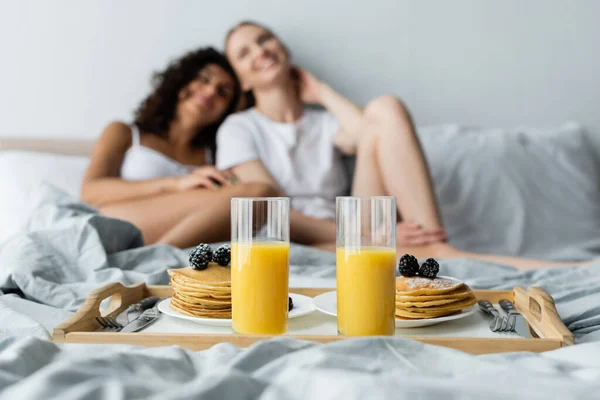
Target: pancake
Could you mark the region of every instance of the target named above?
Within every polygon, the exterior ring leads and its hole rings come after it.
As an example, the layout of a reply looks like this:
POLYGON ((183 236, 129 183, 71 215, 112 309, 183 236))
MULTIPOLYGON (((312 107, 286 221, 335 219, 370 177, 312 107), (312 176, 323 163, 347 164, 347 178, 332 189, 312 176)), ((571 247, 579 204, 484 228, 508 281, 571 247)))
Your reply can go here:
POLYGON ((458 310, 448 311, 424 312, 415 312, 405 309, 396 309, 396 315, 408 318, 419 319, 425 319, 438 317, 445 316, 458 310))
POLYGON ((465 283, 443 278, 436 278, 432 279, 423 277, 400 277, 396 279, 396 290, 395 310, 397 318, 402 319, 423 319, 436 318, 451 315, 462 312, 462 310, 472 306, 476 303, 476 299, 471 289, 465 283))
POLYGON ((171 277, 178 275, 181 282, 185 282, 191 285, 196 285, 214 287, 231 287, 231 271, 229 267, 223 267, 215 263, 211 262, 205 270, 196 270, 190 267, 172 270, 167 271, 171 277))
POLYGON ((181 285, 193 288, 201 289, 212 288, 224 291, 230 291, 231 289, 230 283, 227 283, 227 285, 220 283, 215 283, 208 281, 195 280, 189 277, 179 274, 174 274, 170 279, 177 282, 181 285))
POLYGON ((446 304, 453 303, 460 301, 462 299, 449 298, 451 299, 444 299, 425 301, 422 302, 418 301, 396 301, 396 307, 403 308, 423 308, 442 305, 446 304))
POLYGON ((430 316, 424 316, 420 314, 405 314, 411 316, 403 316, 397 314, 399 313, 396 313, 396 319, 405 320, 425 319, 442 317, 459 314, 463 311, 458 311, 452 312, 444 315, 430 316))
POLYGON ((190 309, 201 311, 230 311, 232 306, 228 305, 212 305, 200 304, 191 302, 184 298, 176 294, 172 297, 171 302, 174 302, 183 307, 190 309))
POLYGON ((224 299, 215 299, 198 297, 190 296, 185 293, 175 292, 173 295, 173 297, 192 306, 200 306, 210 308, 231 308, 231 299, 228 300, 224 299))
POLYGON ((231 273, 230 268, 221 266, 215 263, 210 263, 205 270, 195 270, 190 267, 168 271, 171 276, 170 283, 173 289, 173 295, 171 299, 171 308, 183 314, 197 317, 226 319, 231 317, 231 273))
POLYGON ((178 282, 174 276, 170 282, 175 292, 179 292, 186 293, 190 295, 202 297, 211 297, 217 299, 231 299, 231 290, 224 290, 220 287, 216 288, 198 288, 184 284, 178 282))
POLYGON ((171 298, 171 308, 172 308, 178 311, 185 311, 185 315, 191 315, 201 317, 230 318, 231 314, 231 307, 214 309, 207 307, 196 305, 191 304, 187 302, 183 301, 178 297, 175 296, 171 298))
POLYGON ((214 286, 209 283, 199 283, 201 284, 191 282, 188 278, 186 278, 176 275, 172 276, 170 280, 173 286, 177 286, 183 290, 186 290, 202 292, 218 293, 223 295, 231 293, 231 286, 214 286))
POLYGON ((454 302, 441 305, 426 307, 410 307, 400 306, 396 305, 396 309, 401 309, 416 313, 432 313, 448 311, 454 311, 470 307, 472 307, 476 302, 475 296, 471 296, 454 302))
POLYGON ((472 290, 466 285, 463 285, 458 288, 450 292, 444 294, 432 295, 410 295, 398 292, 396 294, 396 301, 408 302, 415 301, 423 302, 426 301, 432 301, 450 299, 462 299, 468 297, 472 294, 472 290))
POLYGON ((171 304, 171 308, 183 314, 197 317, 208 318, 227 319, 231 318, 231 310, 201 310, 190 308, 177 302, 172 299, 171 304))
POLYGON ((396 288, 397 294, 404 295, 436 295, 449 293, 456 290, 464 285, 464 283, 438 277, 433 279, 422 277, 405 277, 404 276, 396 278, 396 288))

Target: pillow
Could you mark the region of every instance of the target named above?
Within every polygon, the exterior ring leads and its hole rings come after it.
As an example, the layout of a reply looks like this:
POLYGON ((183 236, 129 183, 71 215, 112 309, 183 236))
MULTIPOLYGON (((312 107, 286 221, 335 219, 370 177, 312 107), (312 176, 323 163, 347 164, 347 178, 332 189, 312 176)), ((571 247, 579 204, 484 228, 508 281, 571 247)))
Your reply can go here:
POLYGON ((33 203, 29 201, 32 190, 43 181, 49 182, 68 193, 79 198, 81 182, 90 158, 82 156, 72 156, 48 153, 21 151, 1 151, 0 156, 0 222, 0 242, 15 234, 26 224, 33 207, 33 203))
POLYGON ((600 256, 600 163, 598 159, 599 150, 585 129, 573 122, 550 129, 517 128, 513 129, 478 129, 451 125, 419 128, 419 134, 430 168, 442 216, 451 244, 462 250, 556 260, 580 260, 600 256))

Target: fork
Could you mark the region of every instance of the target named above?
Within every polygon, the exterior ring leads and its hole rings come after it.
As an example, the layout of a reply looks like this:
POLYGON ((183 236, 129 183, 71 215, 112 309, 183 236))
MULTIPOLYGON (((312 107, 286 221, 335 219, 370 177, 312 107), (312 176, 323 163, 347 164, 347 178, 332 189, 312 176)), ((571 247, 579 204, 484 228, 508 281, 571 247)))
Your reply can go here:
POLYGON ((490 324, 490 330, 494 332, 498 332, 502 327, 502 318, 499 313, 489 301, 485 300, 479 300, 478 304, 481 310, 493 316, 494 320, 490 324))
POLYGON ((506 315, 503 319, 502 327, 502 331, 507 332, 515 332, 516 321, 516 317, 514 307, 510 301, 502 299, 499 303, 501 307, 506 314, 506 315))
POLYGON ((502 332, 515 332, 516 317, 514 315, 508 314, 509 315, 500 317, 501 320, 500 325, 499 331, 502 332))
POLYGON ((118 323, 114 317, 110 316, 104 317, 100 316, 96 316, 98 317, 95 317, 96 321, 106 330, 113 330, 118 331, 124 327, 122 324, 118 323))
POLYGON ((501 319, 499 331, 502 332, 512 332, 512 326, 511 321, 512 317, 509 315, 510 316, 505 316, 501 317, 501 319))

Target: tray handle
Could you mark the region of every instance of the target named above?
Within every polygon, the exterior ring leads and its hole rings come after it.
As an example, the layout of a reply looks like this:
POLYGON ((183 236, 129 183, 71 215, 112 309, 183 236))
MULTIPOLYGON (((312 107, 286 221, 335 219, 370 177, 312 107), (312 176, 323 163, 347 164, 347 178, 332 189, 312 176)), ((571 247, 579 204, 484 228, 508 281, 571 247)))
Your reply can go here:
POLYGON ((515 305, 518 311, 522 313, 539 334, 546 338, 559 339, 563 346, 574 345, 574 336, 564 324, 559 315, 552 297, 542 288, 533 286, 526 291, 523 287, 515 287, 513 290, 513 297, 515 305))
POLYGON ((94 317, 102 315, 117 315, 131 304, 141 301, 144 297, 146 289, 145 283, 139 283, 126 287, 117 282, 112 282, 91 292, 86 299, 84 303, 73 316, 64 322, 56 326, 53 331, 53 340, 59 341, 64 340, 67 333, 75 331, 92 331, 98 329, 100 326, 94 317), (100 313, 100 306, 103 301, 112 296, 111 301, 105 313, 100 313))

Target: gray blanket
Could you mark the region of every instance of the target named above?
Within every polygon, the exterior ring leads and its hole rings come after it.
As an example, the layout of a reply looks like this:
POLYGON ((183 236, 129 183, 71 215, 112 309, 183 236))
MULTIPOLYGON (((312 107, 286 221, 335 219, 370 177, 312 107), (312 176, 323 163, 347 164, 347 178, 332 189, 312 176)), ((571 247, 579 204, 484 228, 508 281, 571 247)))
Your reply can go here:
POLYGON ((0 342, 0 386, 9 388, 0 395, 0 400, 57 399, 63 400, 90 399, 241 399, 283 400, 294 399, 454 399, 526 399, 530 400, 569 399, 597 399, 600 379, 600 343, 588 343, 542 354, 520 353, 474 356, 450 349, 425 345, 401 339, 355 339, 324 345, 281 338, 260 343, 244 351, 228 344, 220 344, 207 351, 195 353, 176 347, 146 349, 122 346, 56 345, 36 339, 13 339, 0 342))
MULTIPOLYGON (((565 268, 522 272, 506 266, 463 260, 442 260, 442 273, 462 278, 475 288, 510 288, 516 285, 541 285, 555 297, 561 317, 575 334, 578 345, 545 354, 513 354, 476 357, 450 350, 399 339, 365 339, 320 346, 288 339, 263 342, 246 351, 222 344, 206 352, 194 353, 175 348, 148 349, 119 346, 57 345, 47 342, 48 331, 71 314, 92 290, 108 282, 164 284, 168 282, 166 269, 184 266, 187 253, 168 246, 144 246, 139 231, 128 223, 106 217, 54 188, 43 185, 38 193, 39 205, 26 230, 2 245, 0 258, 0 388, 7 388, 0 398, 59 398, 64 399, 103 398, 187 398, 204 394, 213 398, 402 398, 440 398, 450 393, 456 398, 595 398, 592 389, 600 377, 600 263, 578 268, 565 268)), ((294 245, 291 254, 291 277, 335 278, 334 255, 294 245)))

